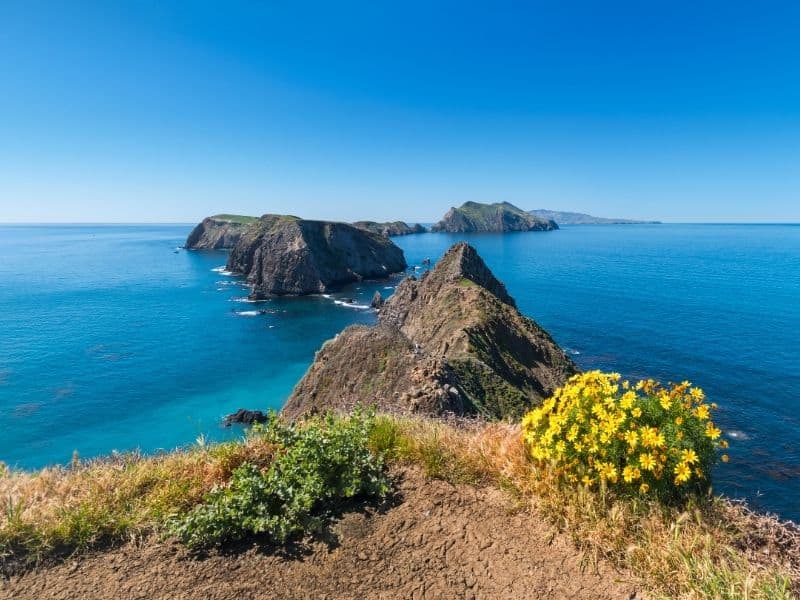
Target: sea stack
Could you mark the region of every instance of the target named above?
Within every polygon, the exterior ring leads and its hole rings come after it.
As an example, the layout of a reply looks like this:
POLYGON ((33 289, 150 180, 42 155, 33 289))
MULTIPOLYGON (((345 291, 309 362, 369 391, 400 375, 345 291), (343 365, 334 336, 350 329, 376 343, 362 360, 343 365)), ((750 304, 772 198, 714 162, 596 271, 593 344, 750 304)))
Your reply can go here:
POLYGON ((450 248, 435 268, 418 279, 411 276, 399 284, 394 294, 382 305, 377 326, 351 326, 323 346, 306 374, 296 387, 283 410, 283 414, 291 418, 333 410, 348 410, 357 405, 375 405, 379 410, 436 416, 447 412, 462 415, 477 414, 492 419, 516 418, 551 394, 578 370, 545 330, 518 312, 514 301, 471 246, 460 243, 450 248))
POLYGON ((278 295, 299 295, 326 292, 335 287, 365 279, 381 279, 405 270, 407 266, 402 250, 386 237, 343 223, 307 220, 285 215, 264 215, 246 228, 228 257, 227 269, 246 276, 255 299, 278 295))

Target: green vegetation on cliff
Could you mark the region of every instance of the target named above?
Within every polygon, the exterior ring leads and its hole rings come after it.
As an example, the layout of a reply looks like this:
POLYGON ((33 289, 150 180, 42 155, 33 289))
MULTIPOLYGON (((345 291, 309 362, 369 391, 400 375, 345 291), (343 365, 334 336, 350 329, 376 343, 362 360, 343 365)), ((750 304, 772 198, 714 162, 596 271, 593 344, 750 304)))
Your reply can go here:
POLYGON ((524 231, 546 231, 558 229, 558 225, 553 221, 537 217, 507 202, 488 204, 473 202, 466 202, 460 207, 450 209, 438 223, 431 227, 431 231, 456 233, 471 232, 501 232, 524 231))

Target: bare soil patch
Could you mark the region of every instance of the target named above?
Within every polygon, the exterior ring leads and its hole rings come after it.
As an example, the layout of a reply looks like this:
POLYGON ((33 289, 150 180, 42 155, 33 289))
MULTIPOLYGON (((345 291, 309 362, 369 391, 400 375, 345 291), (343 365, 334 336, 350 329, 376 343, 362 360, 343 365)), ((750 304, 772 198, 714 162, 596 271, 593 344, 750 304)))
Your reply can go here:
POLYGON ((345 513, 333 527, 337 540, 313 542, 299 552, 279 554, 254 544, 198 557, 174 543, 151 540, 101 551, 80 558, 14 575, 0 581, 0 598, 29 599, 235 599, 265 598, 276 599, 394 599, 603 598, 628 599, 636 596, 636 589, 629 576, 603 563, 589 566, 567 538, 527 511, 515 510, 507 495, 495 489, 457 485, 426 478, 416 468, 399 472, 397 501, 384 510, 369 508, 345 513))

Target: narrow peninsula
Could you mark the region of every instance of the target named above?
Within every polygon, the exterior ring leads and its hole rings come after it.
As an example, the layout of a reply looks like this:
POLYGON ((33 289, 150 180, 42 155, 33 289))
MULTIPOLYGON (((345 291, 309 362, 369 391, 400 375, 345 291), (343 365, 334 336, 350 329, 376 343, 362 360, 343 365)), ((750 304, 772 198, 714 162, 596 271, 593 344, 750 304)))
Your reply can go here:
POLYGON ((334 410, 348 410, 368 398, 379 410, 435 416, 447 413, 480 415, 490 419, 516 418, 551 394, 576 372, 576 367, 546 331, 520 313, 502 283, 495 278, 473 247, 460 242, 450 249, 432 271, 417 279, 410 277, 401 282, 394 294, 380 307, 378 326, 351 326, 323 347, 286 404, 283 414, 292 418, 334 410))

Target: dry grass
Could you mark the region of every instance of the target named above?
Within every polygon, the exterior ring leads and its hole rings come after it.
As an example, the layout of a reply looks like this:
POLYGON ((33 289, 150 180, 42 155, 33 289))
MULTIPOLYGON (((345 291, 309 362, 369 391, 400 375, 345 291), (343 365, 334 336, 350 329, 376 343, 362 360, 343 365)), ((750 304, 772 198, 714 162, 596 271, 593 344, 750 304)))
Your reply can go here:
MULTIPOLYGON (((529 508, 569 535, 585 554, 587 565, 602 558, 636 575, 653 597, 682 598, 790 598, 800 590, 800 534, 796 527, 751 512, 742 505, 712 497, 697 499, 682 508, 665 507, 654 502, 616 499, 609 495, 564 486, 528 460, 517 426, 469 421, 438 422, 404 417, 380 416, 370 438, 374 449, 385 453, 389 462, 421 464, 429 476, 460 483, 496 485, 515 495, 521 508, 529 508)), ((275 449, 256 435, 245 441, 203 446, 156 456, 125 455, 32 473, 0 474, 0 562, 28 561, 161 532, 167 519, 197 504, 214 485, 228 480, 233 469, 246 461, 261 465, 271 463, 275 449)))
POLYGON ((107 542, 138 538, 158 530, 169 517, 194 505, 216 484, 227 481, 233 469, 246 461, 261 465, 270 464, 274 449, 257 436, 246 441, 212 445, 199 444, 189 449, 148 457, 137 454, 119 455, 105 459, 76 463, 68 467, 47 468, 34 473, 16 472, 0 476, 0 561, 7 563, 36 561, 46 556, 56 556, 97 546, 107 542))
POLYGON ((381 421, 376 431, 376 446, 394 453, 395 459, 421 464, 430 476, 461 482, 479 482, 497 485, 509 491, 560 530, 570 534, 576 546, 583 550, 588 563, 603 558, 635 574, 654 597, 679 598, 793 598, 800 590, 800 531, 796 526, 753 513, 742 505, 716 497, 700 498, 681 508, 666 507, 653 501, 615 499, 610 495, 562 485, 545 470, 537 468, 528 460, 518 426, 503 424, 445 424, 419 419, 399 419, 391 417, 381 421))

